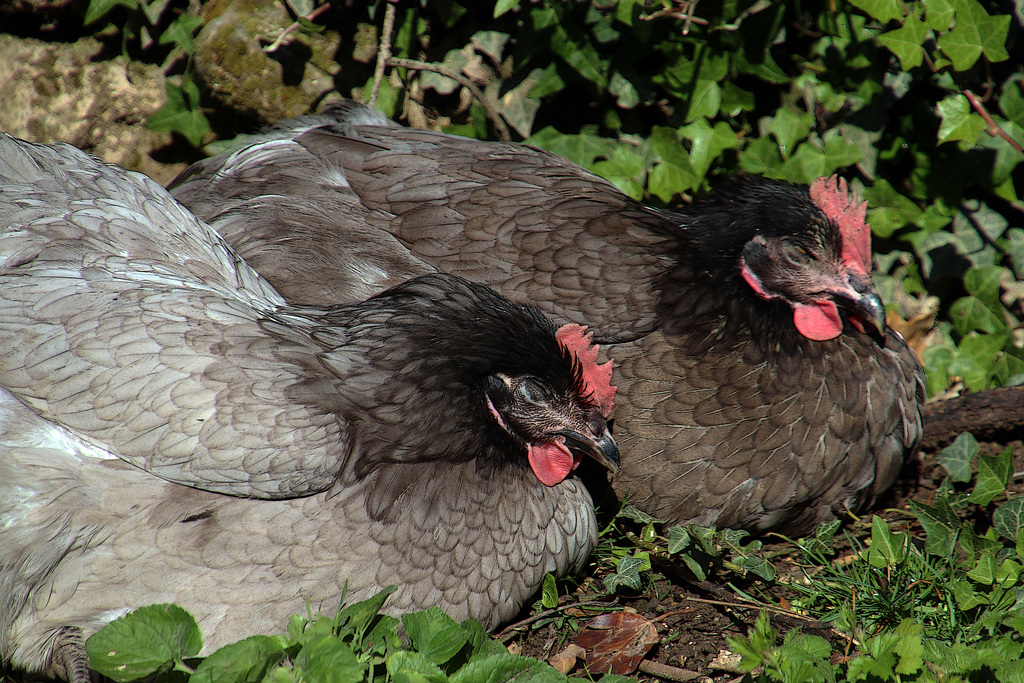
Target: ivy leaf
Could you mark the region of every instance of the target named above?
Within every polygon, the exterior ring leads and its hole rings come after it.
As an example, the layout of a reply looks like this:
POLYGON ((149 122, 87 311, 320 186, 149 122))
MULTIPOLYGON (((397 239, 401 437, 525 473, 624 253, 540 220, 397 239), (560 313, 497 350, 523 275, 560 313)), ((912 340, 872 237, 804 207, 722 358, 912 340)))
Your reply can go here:
POLYGON ((954 21, 955 13, 951 0, 923 0, 922 3, 925 9, 925 22, 928 27, 936 31, 946 31, 950 29, 954 21))
POLYGON ((990 16, 977 0, 955 0, 956 19, 954 29, 939 38, 938 45, 949 58, 957 71, 965 71, 971 68, 983 53, 991 62, 998 62, 1010 58, 1005 48, 1011 16, 1007 15, 990 16))
POLYGON ((1012 446, 1009 446, 998 455, 993 457, 983 455, 979 458, 977 482, 969 497, 969 501, 981 505, 986 505, 1005 490, 1008 481, 1012 472, 1012 446))
POLYGON ((510 11, 513 9, 518 8, 521 0, 497 0, 494 7, 493 13, 493 17, 497 18, 510 11))
POLYGON ((897 0, 851 0, 851 4, 863 10, 870 16, 884 24, 892 20, 901 18, 903 13, 897 0))
POLYGON ((720 111, 722 103, 722 90, 716 81, 705 80, 701 79, 697 81, 688 102, 688 107, 685 122, 689 123, 700 118, 713 119, 720 111))
POLYGON ((1006 320, 1002 319, 982 300, 974 296, 968 296, 955 300, 950 309, 950 318, 959 333, 964 335, 972 331, 980 331, 988 333, 997 333, 1007 328, 1006 320))
POLYGON ((923 45, 929 34, 929 28, 924 22, 912 16, 907 18, 906 22, 899 28, 882 34, 875 39, 897 56, 903 69, 908 71, 919 66, 923 63, 924 52, 923 45))
POLYGON ((969 433, 963 433, 956 438, 953 443, 946 447, 936 455, 936 459, 946 470, 953 482, 965 483, 971 480, 972 475, 971 464, 980 451, 980 447, 975 437, 969 433))
POLYGON ((139 0, 91 0, 84 16, 83 23, 87 25, 103 17, 115 7, 119 5, 135 10, 139 8, 139 0))
POLYGON ((116 681, 133 681, 171 668, 175 662, 198 654, 202 648, 202 638, 194 618, 182 608, 172 604, 158 604, 140 608, 115 620, 93 635, 85 642, 91 668, 116 681))
POLYGON ((203 23, 203 18, 182 13, 160 36, 158 44, 174 44, 184 50, 186 54, 193 55, 195 51, 193 36, 203 23))
POLYGON ((1018 535, 1024 527, 1024 496, 1017 496, 1002 504, 993 514, 993 527, 999 535, 1012 541, 1017 539, 1018 535))
POLYGON ((166 102, 146 120, 145 127, 158 132, 176 132, 181 134, 194 146, 200 146, 203 137, 211 128, 208 120, 199 108, 199 90, 195 83, 190 80, 184 80, 181 88, 169 81, 165 82, 166 102))
POLYGON ((980 133, 986 128, 986 124, 980 115, 972 113, 970 103, 964 95, 956 94, 947 97, 937 103, 938 112, 941 119, 937 140, 941 143, 962 140, 972 144, 976 142, 980 133))

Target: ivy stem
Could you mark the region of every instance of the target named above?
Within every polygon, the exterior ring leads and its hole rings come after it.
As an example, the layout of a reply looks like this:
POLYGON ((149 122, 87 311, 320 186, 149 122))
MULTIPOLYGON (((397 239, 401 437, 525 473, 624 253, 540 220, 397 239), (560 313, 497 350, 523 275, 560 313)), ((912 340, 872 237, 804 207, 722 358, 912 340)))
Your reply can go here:
POLYGON ((992 117, 987 111, 981 100, 971 90, 964 90, 963 93, 977 113, 982 116, 988 127, 986 131, 991 137, 1001 137, 1011 145, 1018 152, 1024 153, 1024 147, 1010 136, 992 117))
POLYGON ((511 142, 511 136, 510 132, 497 110, 480 89, 472 80, 462 74, 440 64, 423 62, 422 61, 390 57, 386 60, 388 66, 405 68, 417 70, 434 72, 456 81, 468 89, 483 107, 488 118, 494 126, 500 140, 504 142, 511 142))
POLYGON ((388 0, 381 35, 375 67, 372 87, 369 99, 369 104, 374 107, 376 102, 383 79, 385 68, 392 56, 392 50, 394 27, 398 0, 388 0))

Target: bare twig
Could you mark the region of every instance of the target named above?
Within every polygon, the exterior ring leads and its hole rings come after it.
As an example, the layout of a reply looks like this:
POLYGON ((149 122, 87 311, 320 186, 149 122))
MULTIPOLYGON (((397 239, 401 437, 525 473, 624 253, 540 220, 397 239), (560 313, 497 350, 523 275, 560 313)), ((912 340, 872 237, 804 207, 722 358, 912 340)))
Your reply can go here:
MULTIPOLYGON (((301 26, 300 21, 294 21, 291 25, 284 29, 278 37, 270 44, 263 48, 264 53, 270 53, 274 52, 281 47, 285 38, 292 32, 301 26)), ((331 3, 327 2, 319 7, 318 7, 302 18, 307 21, 312 22, 331 7, 331 3)))
POLYGON ((703 676, 698 672, 693 671, 649 660, 642 660, 637 670, 667 680, 682 683, 695 680, 703 676))
POLYGON ((573 608, 600 607, 612 607, 617 605, 617 599, 614 601, 590 601, 575 603, 570 603, 554 608, 547 610, 508 626, 495 636, 504 643, 509 639, 515 635, 518 630, 536 621, 573 608))
POLYGON ((374 72, 373 82, 369 99, 369 104, 374 107, 384 75, 385 68, 392 56, 392 50, 394 27, 398 0, 389 0, 386 8, 374 72))
POLYGON ((442 65, 415 60, 396 58, 391 57, 387 61, 388 66, 405 68, 417 70, 434 72, 456 81, 467 88, 480 103, 483 107, 488 118, 494 126, 500 140, 507 142, 511 141, 511 135, 507 126, 501 118, 500 114, 475 83, 464 75, 442 65))
POLYGON ((964 94, 976 112, 982 116, 988 127, 986 132, 993 137, 1001 137, 1011 145, 1016 151, 1024 153, 1024 147, 1003 130, 987 111, 982 102, 971 90, 965 90, 964 94))

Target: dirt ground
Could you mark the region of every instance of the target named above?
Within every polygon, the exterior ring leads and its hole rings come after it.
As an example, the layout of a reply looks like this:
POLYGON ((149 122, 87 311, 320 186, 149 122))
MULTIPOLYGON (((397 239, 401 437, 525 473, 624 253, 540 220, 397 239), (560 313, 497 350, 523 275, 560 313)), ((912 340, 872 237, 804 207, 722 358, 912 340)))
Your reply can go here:
MULTIPOLYGON (((722 683, 737 681, 743 676, 737 667, 740 658, 730 651, 727 638, 744 634, 751 629, 760 609, 744 606, 736 594, 716 581, 721 578, 734 579, 735 575, 720 576, 712 575, 703 583, 687 577, 686 569, 676 566, 657 566, 656 571, 661 577, 646 591, 631 595, 619 595, 611 604, 627 608, 654 622, 658 640, 631 676, 642 682, 673 681, 690 681, 722 683)), ((910 519, 908 500, 930 502, 946 473, 933 457, 939 448, 935 447, 907 466, 896 486, 882 499, 862 514, 862 519, 870 521, 872 514, 907 524, 911 532, 921 531, 910 519)), ((572 647, 576 636, 559 620, 536 629, 533 625, 542 621, 528 618, 502 631, 503 640, 511 645, 511 650, 540 659, 548 659, 572 647)), ((794 628, 829 639, 837 651, 844 646, 843 638, 820 622, 805 621, 779 613, 769 615, 772 627, 782 635, 794 628)), ((1010 485, 1012 494, 1024 492, 1024 445, 1021 441, 991 442, 980 443, 983 455, 995 455, 1013 443, 1015 458, 1015 475, 1010 485)), ((779 584, 750 581, 739 588, 784 605, 789 590, 779 584)), ((599 575, 587 577, 573 595, 565 599, 565 604, 598 600, 609 602, 609 597, 600 598, 599 575)), ((607 607, 578 608, 560 606, 561 614, 581 625, 607 607)), ((773 562, 782 571, 799 575, 799 569, 781 556, 773 562)), ((570 671, 570 676, 586 676, 581 653, 580 659, 570 671)), ((769 538, 764 539, 767 554, 780 547, 769 538)))

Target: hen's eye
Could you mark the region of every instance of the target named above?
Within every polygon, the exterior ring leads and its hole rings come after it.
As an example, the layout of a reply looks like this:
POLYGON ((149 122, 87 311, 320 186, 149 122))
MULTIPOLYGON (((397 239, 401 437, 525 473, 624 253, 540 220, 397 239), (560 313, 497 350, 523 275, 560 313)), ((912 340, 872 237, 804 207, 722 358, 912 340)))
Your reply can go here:
POLYGON ((518 385, 517 390, 525 401, 535 404, 540 404, 548 402, 550 397, 546 388, 539 382, 533 379, 526 379, 518 385))
POLYGON ((812 259, 811 254, 804 248, 796 244, 788 243, 784 253, 787 260, 794 265, 805 265, 812 259))

